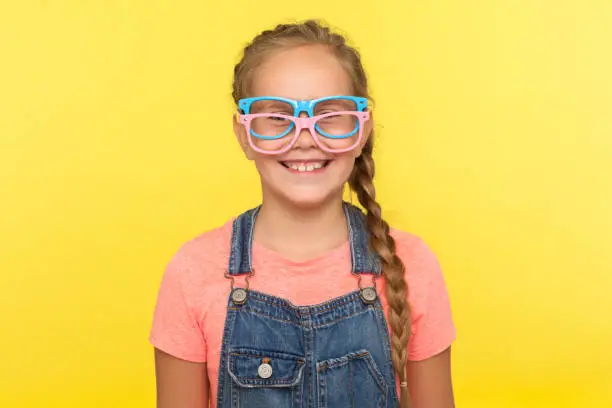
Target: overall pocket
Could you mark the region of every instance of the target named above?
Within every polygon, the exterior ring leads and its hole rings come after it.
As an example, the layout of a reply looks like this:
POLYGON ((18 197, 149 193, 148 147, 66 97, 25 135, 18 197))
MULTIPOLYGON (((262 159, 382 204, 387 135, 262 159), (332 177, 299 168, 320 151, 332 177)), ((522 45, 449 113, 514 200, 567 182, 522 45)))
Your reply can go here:
POLYGON ((302 373, 305 363, 304 358, 286 353, 264 351, 249 349, 240 349, 229 352, 228 367, 229 374, 232 379, 231 393, 232 399, 232 408, 250 408, 273 407, 284 408, 297 407, 299 402, 302 382, 302 373))
POLYGON ((360 350, 341 357, 324 361, 317 364, 319 408, 351 407, 358 408, 380 408, 385 406, 387 393, 387 387, 384 378, 372 356, 367 350, 360 350))

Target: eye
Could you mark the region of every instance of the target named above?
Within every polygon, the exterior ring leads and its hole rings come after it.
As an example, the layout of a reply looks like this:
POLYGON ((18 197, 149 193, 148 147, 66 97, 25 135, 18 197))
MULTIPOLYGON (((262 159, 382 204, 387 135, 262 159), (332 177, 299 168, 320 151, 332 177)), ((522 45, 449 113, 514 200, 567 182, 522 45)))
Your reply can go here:
POLYGON ((290 116, 294 113, 293 112, 286 109, 269 109, 265 111, 267 113, 278 114, 290 116))
POLYGON ((351 111, 356 110, 354 104, 349 103, 345 103, 342 101, 329 101, 327 102, 323 102, 317 105, 315 112, 316 115, 321 115, 329 113, 339 112, 346 111, 351 111))
POLYGON ((289 121, 289 119, 275 116, 269 117, 270 120, 280 122, 289 121))

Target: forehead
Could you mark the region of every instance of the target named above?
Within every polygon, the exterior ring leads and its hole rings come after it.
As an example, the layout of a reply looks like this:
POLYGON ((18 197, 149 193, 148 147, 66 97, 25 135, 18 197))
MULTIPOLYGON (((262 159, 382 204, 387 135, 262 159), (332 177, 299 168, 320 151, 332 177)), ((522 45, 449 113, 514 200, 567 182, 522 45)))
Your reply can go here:
POLYGON ((275 96, 305 100, 334 95, 351 95, 353 91, 350 77, 335 56, 323 46, 301 46, 280 51, 272 54, 255 70, 252 80, 250 96, 275 96))

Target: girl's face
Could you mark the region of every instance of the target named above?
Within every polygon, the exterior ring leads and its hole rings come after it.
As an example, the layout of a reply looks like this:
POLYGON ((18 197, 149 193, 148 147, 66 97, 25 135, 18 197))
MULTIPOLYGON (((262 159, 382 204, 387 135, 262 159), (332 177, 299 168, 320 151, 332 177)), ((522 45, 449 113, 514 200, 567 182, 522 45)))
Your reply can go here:
MULTIPOLYGON (((294 205, 302 207, 311 207, 319 205, 325 201, 342 195, 343 187, 351 173, 354 163, 371 132, 372 119, 364 123, 362 142, 353 150, 346 153, 332 154, 320 149, 307 129, 302 130, 295 144, 289 151, 278 155, 259 154, 250 147, 244 126, 234 120, 234 130, 247 157, 254 161, 261 178, 264 200, 272 198, 290 202, 294 205)), ((299 100, 307 100, 336 95, 353 95, 353 89, 350 77, 342 67, 336 57, 323 46, 314 45, 295 47, 272 54, 254 73, 249 97, 273 96, 299 100)))

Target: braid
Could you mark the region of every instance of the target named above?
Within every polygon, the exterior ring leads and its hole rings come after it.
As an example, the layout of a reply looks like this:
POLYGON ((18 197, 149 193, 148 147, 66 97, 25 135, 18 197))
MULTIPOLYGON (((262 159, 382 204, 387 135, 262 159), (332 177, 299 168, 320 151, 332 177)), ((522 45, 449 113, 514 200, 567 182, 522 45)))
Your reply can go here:
POLYGON ((405 384, 407 380, 407 347, 411 330, 411 317, 407 297, 408 288, 404 276, 405 268, 400 258, 397 256, 395 242, 389 233, 389 226, 382 217, 381 208, 375 198, 375 190, 373 182, 375 171, 374 161, 372 156, 373 148, 373 134, 365 145, 361 155, 356 159, 354 169, 349 180, 350 187, 357 195, 359 201, 366 210, 366 223, 370 235, 371 245, 381 258, 386 286, 386 294, 388 305, 388 318, 391 329, 392 362, 402 384, 400 402, 401 408, 409 408, 411 404, 408 390, 405 384))

